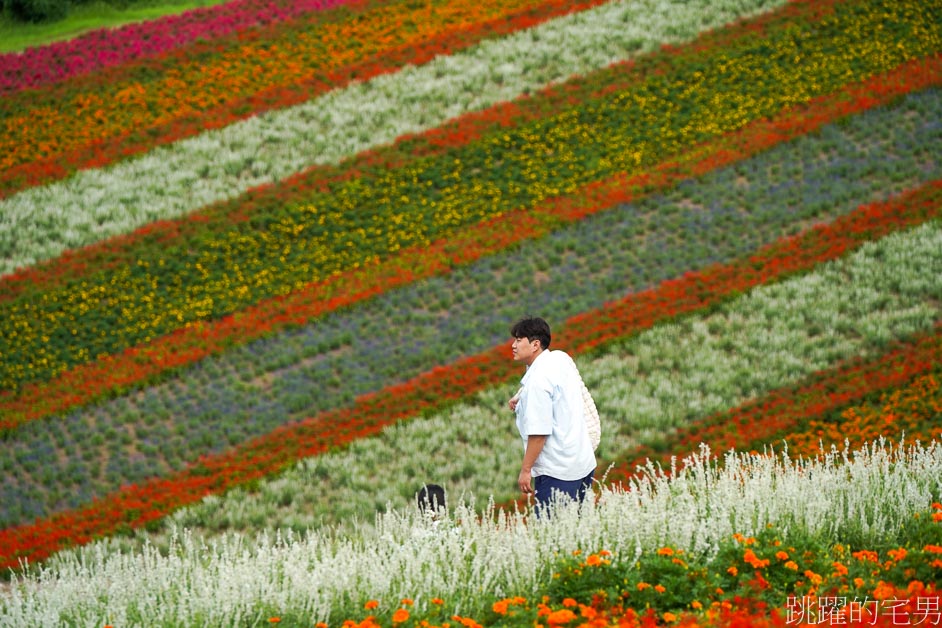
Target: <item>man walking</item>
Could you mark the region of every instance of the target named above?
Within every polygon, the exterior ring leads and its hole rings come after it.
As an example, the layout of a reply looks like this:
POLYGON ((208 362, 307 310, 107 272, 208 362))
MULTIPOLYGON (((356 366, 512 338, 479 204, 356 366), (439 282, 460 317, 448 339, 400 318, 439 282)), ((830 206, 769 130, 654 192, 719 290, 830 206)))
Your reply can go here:
POLYGON ((521 381, 521 391, 509 402, 516 415, 516 423, 524 445, 524 455, 517 484, 523 493, 535 495, 537 516, 555 499, 562 494, 581 503, 592 484, 596 461, 585 418, 581 379, 569 356, 563 352, 549 350, 551 340, 550 327, 544 319, 530 316, 517 322, 511 328, 513 359, 526 365, 527 370, 521 381))

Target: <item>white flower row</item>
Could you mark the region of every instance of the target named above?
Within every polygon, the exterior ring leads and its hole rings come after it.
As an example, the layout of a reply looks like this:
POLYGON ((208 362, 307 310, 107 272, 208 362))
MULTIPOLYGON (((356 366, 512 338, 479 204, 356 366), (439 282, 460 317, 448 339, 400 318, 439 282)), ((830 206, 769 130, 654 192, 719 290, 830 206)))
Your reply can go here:
POLYGON ((642 553, 668 546, 709 557, 736 533, 754 536, 773 524, 784 539, 824 538, 872 528, 875 541, 926 509, 936 496, 942 469, 942 448, 936 443, 902 447, 880 442, 854 452, 829 452, 813 460, 728 453, 722 466, 710 461, 708 449, 688 458, 672 479, 653 469, 628 490, 602 489, 597 504, 588 503, 580 510, 569 505, 560 506, 551 520, 491 511, 478 518, 473 502, 461 502, 436 522, 412 509, 390 512, 356 537, 325 534, 262 536, 253 541, 231 535, 207 545, 183 533, 166 555, 151 547, 129 554, 104 553, 94 547, 64 558, 14 581, 10 592, 0 597, 0 627, 44 625, 100 626, 105 623, 125 627, 263 625, 270 616, 304 617, 309 623, 363 618, 365 600, 377 599, 385 609, 396 608, 403 597, 415 600, 414 613, 427 610, 433 597, 443 598, 446 612, 480 617, 491 601, 515 594, 537 600, 558 559, 580 549, 587 553, 607 549, 615 562, 631 566, 642 553))
POLYGON ((154 150, 142 156, 101 169, 82 171, 65 180, 30 189, 0 201, 0 275, 56 256, 66 251, 134 230, 150 221, 177 218, 212 203, 236 197, 253 187, 282 180, 315 165, 334 164, 359 152, 391 142, 403 134, 423 132, 461 114, 482 109, 651 50, 663 43, 693 39, 697 33, 782 4, 785 0, 638 0, 613 2, 588 11, 562 17, 507 37, 487 41, 454 55, 439 57, 421 67, 407 66, 401 71, 339 89, 298 106, 270 112, 154 150))
MULTIPOLYGON (((928 329, 941 317, 936 305, 942 296, 942 226, 930 224, 868 244, 848 258, 825 264, 810 274, 754 290, 714 312, 658 326, 636 336, 602 357, 576 360, 604 418, 600 459, 623 460, 638 443, 649 443, 694 420, 731 407, 856 355, 872 355, 888 340, 928 329)), ((523 451, 506 404, 514 385, 483 391, 473 401, 457 405, 428 418, 405 421, 386 428, 380 437, 354 441, 345 450, 303 460, 289 472, 262 483, 252 494, 237 490, 173 514, 169 520, 182 527, 205 530, 279 528, 302 530, 338 524, 348 530, 368 522, 376 511, 407 506, 425 482, 443 484, 451 496, 504 501, 517 497, 514 483, 523 451)), ((164 546, 167 540, 155 537, 152 542, 164 546)))

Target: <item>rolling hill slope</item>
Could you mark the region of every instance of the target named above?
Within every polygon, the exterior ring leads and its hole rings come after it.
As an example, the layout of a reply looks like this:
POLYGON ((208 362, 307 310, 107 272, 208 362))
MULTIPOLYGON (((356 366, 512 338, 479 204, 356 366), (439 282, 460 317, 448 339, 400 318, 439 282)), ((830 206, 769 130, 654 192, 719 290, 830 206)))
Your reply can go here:
MULTIPOLYGON (((635 463, 687 455, 706 442, 716 450, 789 446, 800 455, 880 438, 929 441, 939 437, 939 325, 942 302, 942 151, 942 5, 934 2, 829 1, 823 2, 413 2, 396 0, 320 8, 276 21, 216 33, 206 12, 206 35, 118 63, 85 63, 52 79, 22 73, 4 82, 0 305, 0 471, 0 563, 9 568, 116 535, 98 548, 169 547, 172 525, 181 524, 212 539, 233 531, 356 529, 379 512, 409 507, 418 485, 436 480, 458 494, 511 505, 519 445, 503 405, 519 375, 505 343, 510 322, 524 313, 540 313, 554 325, 554 345, 573 352, 606 420, 600 456, 612 487, 632 481, 635 463)), ((98 46, 119 48, 140 32, 102 34, 98 46)))

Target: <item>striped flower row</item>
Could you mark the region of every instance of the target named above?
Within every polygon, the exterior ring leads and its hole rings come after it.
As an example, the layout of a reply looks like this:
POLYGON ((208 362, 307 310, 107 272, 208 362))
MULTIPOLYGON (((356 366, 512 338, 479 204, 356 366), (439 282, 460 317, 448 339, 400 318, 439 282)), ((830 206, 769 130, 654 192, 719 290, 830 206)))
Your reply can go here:
MULTIPOLYGON (((730 260, 788 233, 809 220, 829 220, 895 188, 920 185, 925 177, 942 177, 942 164, 923 158, 942 138, 934 127, 942 106, 937 90, 911 96, 893 108, 873 110, 700 179, 686 182, 671 192, 595 215, 539 240, 455 270, 439 280, 421 282, 385 293, 297 330, 290 330, 188 368, 170 381, 48 421, 6 435, 7 446, 0 454, 0 470, 6 470, 7 490, 1 495, 11 522, 37 516, 60 507, 77 507, 94 495, 116 490, 122 484, 180 469, 204 454, 230 447, 286 423, 348 404, 356 397, 504 341, 508 321, 519 315, 519 304, 506 298, 499 275, 506 267, 528 276, 545 275, 553 291, 541 291, 527 299, 530 311, 551 312, 558 321, 621 296, 719 260, 730 260), (735 201, 751 213, 733 212, 727 194, 737 187, 745 193, 735 201), (45 461, 49 450, 58 452, 55 462, 45 461), (384 337, 381 348, 370 340, 384 337), (748 194, 741 182, 748 177, 748 194), (726 234, 734 225, 736 237, 726 234), (463 338, 459 347, 450 339, 463 338)), ((113 390, 136 371, 112 365, 91 381, 44 395, 51 402, 66 403, 93 383, 113 390)), ((39 403, 26 408, 37 413, 39 403)))
POLYGON ((0 202, 0 212, 10 229, 0 233, 1 274, 59 255, 65 250, 90 244, 110 236, 129 232, 151 221, 174 219, 212 203, 236 197, 255 186, 272 183, 317 165, 334 164, 408 133, 421 133, 457 116, 533 92, 577 74, 584 74, 674 40, 681 34, 690 39, 700 30, 716 28, 738 16, 732 9, 756 11, 774 7, 781 0, 759 0, 746 6, 715 3, 708 8, 688 4, 663 6, 661 0, 638 3, 614 2, 553 20, 507 37, 485 41, 467 50, 331 92, 296 106, 271 112, 150 151, 146 155, 105 168, 78 172, 68 180, 25 190, 0 202), (533 58, 546 60, 534 67, 533 58))
MULTIPOLYGON (((616 178, 607 188, 585 190, 584 200, 547 207, 541 214, 532 213, 502 220, 505 228, 497 231, 486 224, 479 230, 467 230, 439 248, 421 250, 404 257, 401 264, 365 268, 339 277, 333 282, 296 293, 286 298, 274 300, 209 326, 191 326, 185 331, 113 358, 99 358, 96 362, 76 369, 44 386, 28 386, 23 395, 4 404, 3 411, 10 421, 7 426, 86 403, 113 390, 121 390, 219 351, 237 339, 244 342, 292 324, 300 324, 325 312, 434 273, 473 261, 478 256, 496 252, 514 242, 515 235, 526 232, 530 238, 545 232, 546 227, 573 220, 634 197, 637 193, 630 183, 616 178)), ((649 186, 658 187, 671 185, 679 179, 730 163, 796 135, 818 128, 824 122, 874 104, 871 94, 878 91, 888 98, 897 93, 890 85, 910 87, 916 82, 906 74, 889 82, 865 83, 830 100, 821 101, 809 108, 801 108, 769 122, 752 125, 741 132, 702 147, 678 169, 660 168, 637 180, 649 186), (842 103, 845 97, 855 104, 849 107, 842 103)), ((51 280, 29 276, 32 285, 51 280)), ((927 141, 933 137, 931 131, 919 131, 927 141)))
POLYGON ((254 42, 235 35, 224 45, 211 42, 194 48, 185 48, 154 63, 118 67, 45 89, 10 95, 0 102, 0 167, 14 187, 37 180, 60 177, 77 168, 103 165, 109 161, 230 123, 270 109, 301 102, 351 82, 398 69, 407 64, 421 64, 440 54, 450 54, 484 39, 523 28, 568 11, 598 4, 603 0, 484 0, 472 3, 465 0, 440 0, 433 5, 397 1, 365 8, 343 6, 293 22, 254 42))
MULTIPOLYGON (((4 414, 10 417, 9 425, 85 403, 113 390, 121 390, 216 352, 236 339, 247 341, 290 324, 299 324, 324 312, 433 273, 472 261, 479 255, 495 252, 515 241, 513 236, 524 231, 505 222, 507 229, 495 230, 486 225, 480 230, 465 231, 461 238, 454 238, 441 248, 422 250, 404 258, 402 263, 379 268, 371 267, 338 277, 336 281, 291 295, 243 312, 236 318, 227 318, 211 326, 191 326, 187 330, 114 358, 99 358, 97 362, 74 370, 44 387, 29 386, 24 394, 4 404, 4 414)), ((825 100, 810 108, 799 109, 769 122, 749 126, 742 132, 701 148, 697 157, 692 157, 679 170, 659 169, 639 179, 650 186, 672 185, 677 179, 704 172, 766 148, 771 144, 817 128, 822 122, 853 112, 858 105, 848 107, 842 104, 845 97, 862 107, 875 104, 870 95, 876 91, 889 98, 897 92, 886 89, 887 83, 864 83, 831 101, 825 100)), ((540 220, 547 226, 576 219, 620 201, 629 200, 637 194, 631 185, 617 178, 607 189, 587 190, 585 200, 574 205, 564 204, 549 207, 540 220)), ((531 214, 513 219, 533 237, 544 232, 539 222, 527 221, 538 214, 531 214)), ((32 285, 52 278, 27 276, 32 285)), ((913 82, 907 75, 896 83, 909 87, 913 82)), ((920 131, 928 141, 932 136, 931 131, 920 131)))
MULTIPOLYGON (((448 150, 445 155, 362 167, 355 162, 331 180, 321 180, 304 203, 275 206, 227 224, 212 230, 197 229, 191 241, 160 242, 138 252, 134 265, 108 269, 63 290, 49 290, 29 300, 3 304, 3 336, 10 345, 1 383, 13 391, 25 382, 49 378, 100 355, 116 353, 199 320, 224 316, 261 299, 283 294, 411 247, 421 247, 511 210, 529 208, 615 174, 651 166, 695 143, 738 128, 749 120, 777 112, 785 104, 808 100, 827 87, 826 81, 887 69, 904 60, 870 39, 857 59, 831 57, 822 46, 820 61, 797 67, 764 53, 771 40, 760 38, 744 49, 733 64, 722 54, 675 64, 669 82, 652 73, 628 89, 609 93, 554 115, 448 150), (714 79, 708 89, 685 93, 683 86, 699 71, 714 79), (716 105, 714 96, 734 86, 748 85, 752 89, 716 105), (670 115, 681 97, 688 97, 684 115, 670 115)), ((868 30, 871 13, 848 15, 843 27, 856 33, 868 30)), ((772 47, 787 50, 799 35, 794 30, 771 32, 772 47)), ((806 54, 812 58, 816 51, 806 41, 806 54)))
MULTIPOLYGON (((891 248, 900 256, 906 246, 920 240, 904 274, 916 282, 939 267, 939 228, 935 226, 922 235, 900 234, 864 249, 853 258, 775 286, 762 286, 746 297, 690 319, 658 326, 628 339, 605 345, 600 354, 577 358, 605 421, 599 477, 606 473, 606 463, 617 463, 616 469, 607 472, 608 481, 622 481, 648 458, 670 465, 668 454, 682 458, 705 442, 718 454, 732 448, 747 450, 756 443, 788 436, 787 426, 800 436, 796 421, 822 405, 842 409, 852 400, 906 385, 914 378, 936 370, 942 347, 939 313, 926 305, 925 293, 908 304, 879 303, 889 294, 895 262, 860 290, 868 296, 844 311, 855 287, 841 284, 845 272, 866 272, 891 248), (814 335, 793 313, 820 303, 819 319, 833 321, 838 330, 828 335, 814 335), (885 345, 914 333, 918 336, 886 354, 885 345), (867 338, 855 338, 856 329, 867 330, 867 338), (788 312, 780 306, 783 300, 795 304, 788 312), (932 262, 926 271, 918 267, 921 260, 932 262), (677 445, 661 454, 666 440, 677 445)), ((329 523, 341 526, 365 518, 388 502, 405 509, 415 490, 416 478, 445 483, 454 494, 466 493, 506 502, 516 496, 512 481, 519 466, 520 444, 505 402, 514 391, 513 376, 469 400, 431 415, 428 419, 403 422, 384 429, 382 437, 350 442, 345 451, 317 456, 250 492, 238 491, 170 517, 166 529, 175 524, 217 535, 230 527, 250 529, 252 520, 299 529, 329 523), (449 456, 446 443, 462 442, 461 457, 449 456), (311 514, 303 515, 284 503, 310 504, 311 514)), ((900 439, 902 426, 880 435, 900 439)), ((920 433, 928 438, 939 434, 928 425, 920 433)))
MULTIPOLYGON (((173 529, 185 528, 210 539, 231 530, 252 531, 259 520, 268 526, 299 531, 328 524, 352 532, 353 522, 367 520, 376 509, 408 507, 415 491, 415 478, 435 478, 455 494, 491 495, 507 506, 517 497, 510 482, 519 463, 519 440, 512 432, 512 418, 499 411, 512 386, 480 394, 473 402, 423 420, 401 423, 383 430, 381 437, 352 442, 344 451, 308 458, 295 467, 244 490, 237 488, 217 498, 204 500, 170 515, 161 526, 150 526, 151 532, 130 540, 115 539, 112 544, 125 550, 139 549, 142 541, 166 548, 173 529), (462 460, 429 458, 428 451, 445 450, 450 438, 462 443, 462 460), (411 448, 414 443, 423 443, 424 452, 411 448), (300 513, 295 505, 303 503, 309 508, 300 513)), ((759 396, 742 407, 708 417, 711 425, 728 416, 744 417, 720 434, 696 429, 706 419, 699 408, 690 427, 677 430, 683 444, 667 446, 661 435, 633 433, 626 401, 595 395, 606 400, 608 411, 599 478, 612 485, 637 477, 638 468, 654 461, 669 470, 672 457, 678 460, 699 449, 702 442, 719 456, 732 449, 747 451, 756 443, 808 458, 818 455, 820 448, 844 450, 846 436, 855 449, 870 426, 881 426, 879 438, 911 443, 939 441, 939 428, 924 411, 916 416, 921 420, 886 422, 887 411, 938 406, 940 338, 937 330, 889 353, 868 359, 849 359, 850 365, 808 374, 800 384, 770 391, 756 390, 759 396), (805 409, 829 404, 831 410, 806 426, 798 425, 782 432, 782 421, 758 408, 778 400, 778 409, 795 416, 789 401, 805 409), (872 423, 860 425, 828 421, 831 414, 852 415, 872 417, 872 423), (845 404, 877 394, 885 406, 872 403, 845 404), (885 368, 900 368, 889 382, 885 368), (764 424, 771 419, 774 430, 764 424), (901 397, 907 402, 894 404, 901 397), (830 398, 837 391, 839 399, 830 398)), ((683 391, 674 388, 666 393, 651 393, 653 384, 638 385, 649 390, 634 397, 650 404, 673 394, 672 404, 681 406, 683 391)), ((615 361, 581 360, 580 366, 598 377, 611 377, 615 361)), ((705 387, 701 394, 720 397, 721 391, 705 387)))
MULTIPOLYGON (((440 158, 450 150, 459 149, 494 134, 502 134, 508 125, 537 124, 552 117, 578 108, 578 99, 598 100, 600 92, 631 88, 632 84, 670 71, 678 64, 681 69, 695 62, 708 49, 718 56, 727 40, 718 34, 708 34, 697 44, 686 46, 673 53, 644 57, 637 62, 644 67, 620 64, 606 71, 590 73, 587 77, 574 78, 563 85, 517 102, 500 104, 481 112, 470 114, 419 135, 404 137, 394 145, 367 152, 344 164, 343 168, 329 167, 313 168, 276 186, 266 186, 232 202, 214 206, 200 212, 191 219, 149 225, 143 234, 108 241, 107 248, 97 247, 75 252, 65 263, 51 264, 36 271, 30 270, 13 277, 0 278, 4 285, 0 299, 6 299, 31 289, 43 289, 52 284, 84 277, 100 265, 112 267, 119 262, 132 263, 141 257, 141 250, 153 245, 147 238, 158 238, 165 243, 187 237, 196 240, 202 231, 218 231, 230 223, 246 221, 248 214, 263 214, 260 219, 272 220, 266 215, 279 211, 285 205, 301 204, 310 199, 312 192, 329 184, 364 175, 364 171, 383 171, 395 164, 411 163, 417 160, 440 158)), ((866 107, 880 101, 880 95, 910 91, 933 83, 937 72, 932 59, 895 68, 884 80, 865 89, 878 92, 876 101, 867 101, 866 107)), ((735 41, 748 36, 749 29, 742 27, 722 31, 735 41)), ((862 97, 854 90, 839 97, 854 101, 862 97)), ((753 28, 763 23, 761 19, 747 24, 753 28)), ((783 18, 776 16, 778 26, 782 27, 783 18)))
MULTIPOLYGON (((278 472, 298 459, 378 432, 384 425, 512 379, 514 367, 503 344, 490 351, 428 372, 413 381, 362 397, 353 407, 323 414, 296 425, 282 428, 223 454, 206 458, 183 472, 151 480, 97 500, 87 507, 55 515, 33 524, 6 529, 0 536, 0 547, 10 548, 3 558, 14 563, 18 557, 41 558, 69 544, 82 543, 125 525, 137 527, 159 520, 172 510, 200 499, 209 492, 217 492, 278 472)), ((939 209, 939 186, 933 186, 897 202, 864 208, 828 226, 812 230, 803 237, 783 241, 739 263, 689 274, 596 312, 573 318, 555 335, 557 344, 577 354, 684 313, 700 311, 733 295, 838 256, 886 232, 901 228, 911 219, 919 223, 939 209)), ((833 344, 825 342, 808 364, 823 364, 861 352, 863 344, 930 328, 937 314, 928 301, 939 291, 939 229, 928 226, 916 232, 879 241, 869 247, 874 253, 856 256, 848 267, 831 269, 825 282, 818 276, 784 283, 740 302, 743 309, 761 316, 757 326, 767 332, 768 321, 780 316, 783 304, 807 300, 808 308, 826 318, 854 306, 879 312, 843 325, 849 334, 833 344), (843 293, 854 288, 843 279, 849 271, 866 283, 868 276, 875 284, 857 300, 843 293), (895 294, 882 277, 891 272, 904 289, 895 294), (879 269, 885 260, 893 260, 891 270, 879 269), (868 333, 858 337, 858 327, 868 333)), ((801 321, 787 315, 782 321, 786 335, 780 361, 787 374, 802 364, 790 355, 798 337, 804 334, 801 321)), ((664 346, 677 346, 677 337, 667 326, 652 330, 663 337, 664 346)), ((726 367, 735 382, 744 372, 762 370, 745 365, 726 367)), ((767 370, 779 356, 754 353, 767 370)), ((727 313, 734 325, 746 318, 746 313, 727 313)), ((652 427, 655 434, 663 433, 664 426, 652 427)), ((720 366, 713 361, 701 372, 720 366)))

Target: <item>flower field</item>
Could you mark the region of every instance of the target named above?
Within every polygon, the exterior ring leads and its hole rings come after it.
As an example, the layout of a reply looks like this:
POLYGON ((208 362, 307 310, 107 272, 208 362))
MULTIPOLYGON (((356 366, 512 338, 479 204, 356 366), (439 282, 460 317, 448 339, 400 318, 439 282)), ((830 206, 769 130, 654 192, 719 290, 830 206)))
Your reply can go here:
POLYGON ((942 575, 942 150, 942 3, 904 0, 635 0, 374 0, 285 2, 238 1, 0 56, 0 562, 10 580, 0 592, 0 626, 361 625, 909 625, 942 623, 936 586, 942 575), (596 501, 581 512, 561 508, 557 524, 530 520, 513 487, 520 451, 506 402, 521 374, 509 355, 508 325, 526 312, 548 317, 554 346, 572 352, 604 418, 596 501), (415 492, 426 481, 446 486, 451 507, 444 533, 413 510, 415 492))

